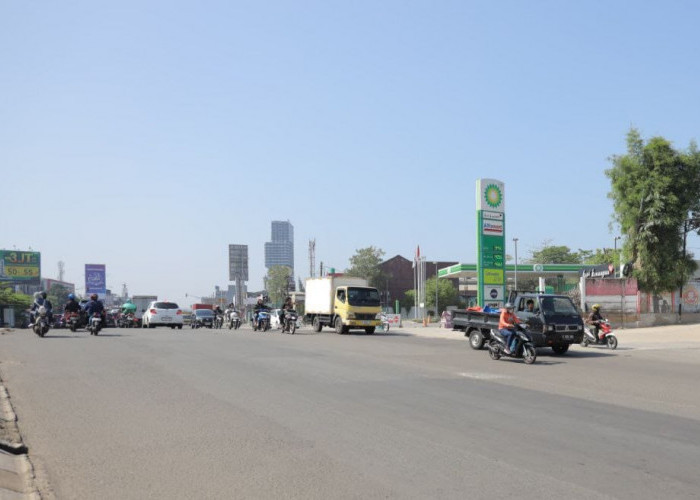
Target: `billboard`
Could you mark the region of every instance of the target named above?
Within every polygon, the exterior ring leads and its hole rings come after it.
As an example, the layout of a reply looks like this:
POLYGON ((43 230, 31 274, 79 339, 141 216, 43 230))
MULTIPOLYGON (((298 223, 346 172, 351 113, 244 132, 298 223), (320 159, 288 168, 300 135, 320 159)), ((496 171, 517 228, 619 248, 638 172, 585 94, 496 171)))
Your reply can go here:
POLYGON ((40 285, 40 252, 12 250, 0 250, 0 283, 17 284, 29 284, 40 285))
POLYGON ((505 255, 505 188, 503 182, 495 179, 478 179, 476 184, 477 232, 477 272, 479 283, 477 294, 478 303, 481 307, 488 305, 500 307, 504 303, 506 294, 505 255))
POLYGON ((99 264, 85 264, 85 294, 88 296, 94 293, 98 295, 102 300, 106 295, 106 266, 99 264))
POLYGON ((248 245, 243 245, 229 244, 229 281, 234 281, 237 279, 247 281, 248 279, 248 245))

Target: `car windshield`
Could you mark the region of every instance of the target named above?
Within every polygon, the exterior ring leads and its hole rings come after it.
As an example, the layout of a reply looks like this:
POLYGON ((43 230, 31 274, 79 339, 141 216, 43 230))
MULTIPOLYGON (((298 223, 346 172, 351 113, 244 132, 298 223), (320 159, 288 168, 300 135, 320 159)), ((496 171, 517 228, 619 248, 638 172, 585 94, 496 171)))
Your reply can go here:
POLYGON ((198 309, 200 310, 196 310, 194 314, 199 317, 212 317, 214 314, 212 310, 206 309, 198 309))
POLYGON ((541 307, 545 316, 558 315, 579 315, 572 301, 567 297, 545 297, 541 299, 541 307))
POLYGON ((380 299, 378 291, 376 289, 366 288, 348 288, 348 301, 351 306, 380 306, 380 299))
POLYGON ((176 303, 164 302, 157 302, 154 304, 154 308, 159 309, 178 309, 178 305, 176 303))

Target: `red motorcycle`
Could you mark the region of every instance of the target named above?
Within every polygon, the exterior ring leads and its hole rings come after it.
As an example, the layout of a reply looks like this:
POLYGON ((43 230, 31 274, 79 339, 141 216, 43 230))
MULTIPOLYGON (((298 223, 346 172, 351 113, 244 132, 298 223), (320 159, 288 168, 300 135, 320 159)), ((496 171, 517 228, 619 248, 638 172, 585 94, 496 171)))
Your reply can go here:
POLYGON ((65 312, 64 317, 66 326, 69 327, 72 332, 76 332, 77 329, 82 326, 81 323, 81 317, 79 313, 75 312, 65 312))
POLYGON ((597 322, 598 330, 598 337, 591 330, 588 325, 584 325, 584 337, 581 344, 584 348, 591 344, 604 345, 611 349, 617 349, 618 341, 616 336, 613 332, 610 322, 606 319, 597 322))

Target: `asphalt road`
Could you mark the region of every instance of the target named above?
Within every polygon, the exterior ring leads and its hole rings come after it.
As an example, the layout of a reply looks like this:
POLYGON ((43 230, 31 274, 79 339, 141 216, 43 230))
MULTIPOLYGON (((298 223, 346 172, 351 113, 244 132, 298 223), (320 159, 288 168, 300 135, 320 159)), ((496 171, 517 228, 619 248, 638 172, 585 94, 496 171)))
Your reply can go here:
POLYGON ((536 364, 529 366, 517 360, 491 361, 486 351, 472 351, 465 341, 410 336, 395 329, 387 335, 338 335, 328 330, 316 335, 306 328, 292 336, 274 332, 256 333, 245 327, 238 331, 107 329, 98 337, 58 329, 42 339, 23 329, 0 338, 0 368, 45 499, 126 498, 568 498, 698 498, 700 487, 700 392, 697 388, 700 345, 626 347, 621 337, 619 350, 574 347, 565 357, 540 350, 536 364))

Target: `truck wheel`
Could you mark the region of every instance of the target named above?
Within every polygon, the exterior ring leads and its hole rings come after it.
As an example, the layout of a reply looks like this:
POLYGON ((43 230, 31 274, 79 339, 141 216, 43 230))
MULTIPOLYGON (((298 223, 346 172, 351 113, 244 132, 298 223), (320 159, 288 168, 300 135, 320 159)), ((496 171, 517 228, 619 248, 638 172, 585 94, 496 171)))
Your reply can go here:
POLYGON ((312 325, 313 331, 318 333, 319 332, 321 331, 322 327, 322 326, 318 317, 314 317, 312 325))
POLYGON ((336 317, 335 324, 335 329, 336 333, 341 334, 345 333, 345 329, 342 323, 342 319, 340 317, 336 317))
POLYGON ((565 354, 568 350, 569 349, 569 345, 567 344, 563 344, 565 345, 556 345, 552 346, 552 351, 553 349, 554 354, 561 355, 565 354))
POLYGON ((485 340, 482 334, 479 330, 473 330, 469 336, 469 342, 472 349, 479 350, 484 346, 485 340))
POLYGON ((365 332, 368 334, 374 334, 375 330, 375 327, 365 327, 365 332))

